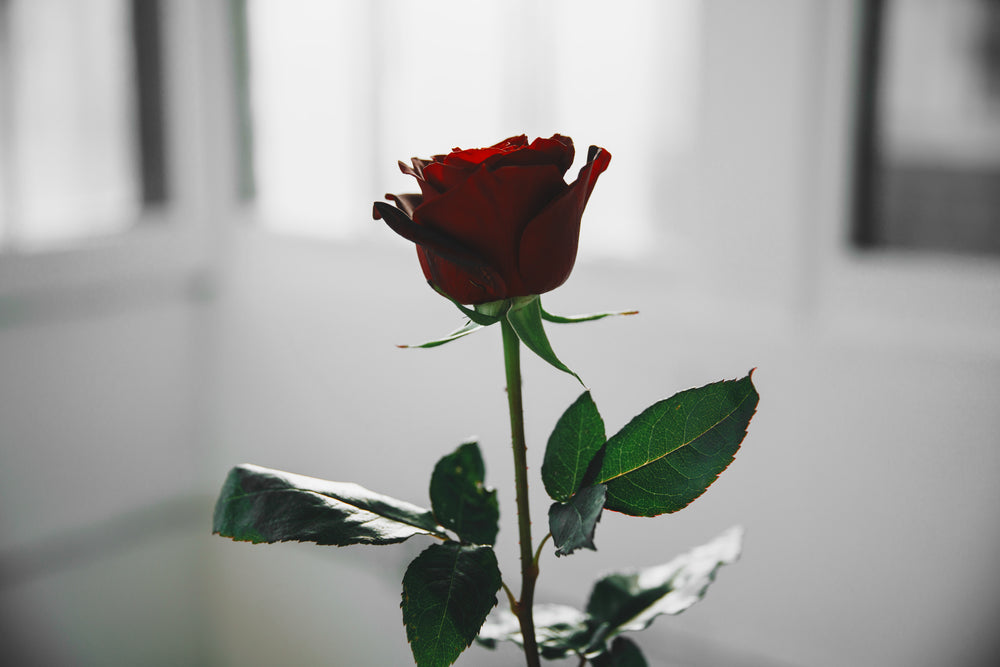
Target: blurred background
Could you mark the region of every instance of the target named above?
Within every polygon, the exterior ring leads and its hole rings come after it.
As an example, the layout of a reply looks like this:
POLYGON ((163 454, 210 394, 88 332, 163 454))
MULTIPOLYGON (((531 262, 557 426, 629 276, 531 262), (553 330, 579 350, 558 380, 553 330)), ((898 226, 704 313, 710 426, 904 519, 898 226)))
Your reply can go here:
MULTIPOLYGON (((611 433, 660 397, 756 369, 760 406, 736 462, 704 496, 678 514, 643 520, 607 513, 597 529, 598 551, 542 558, 538 600, 583 606, 593 580, 608 571, 659 564, 739 523, 747 529, 743 559, 723 571, 703 603, 636 636, 651 665, 694 667, 991 666, 1000 661, 1000 583, 1000 99, 1000 4, 994 0, 568 0, 483 2, 378 0, 0 0, 0 656, 11 665, 403 665, 411 662, 398 607, 401 572, 425 541, 381 548, 238 544, 209 535, 214 498, 229 467, 243 461, 362 485, 425 506, 432 464, 470 436, 478 436, 505 516, 497 548, 503 570, 518 568, 499 333, 492 329, 437 350, 399 350, 394 345, 436 338, 462 323, 458 312, 424 285, 411 245, 371 220, 371 201, 415 188, 395 160, 559 132, 614 154, 587 208, 577 268, 568 283, 544 300, 558 314, 638 307, 641 316, 549 330, 554 347, 591 387, 611 433)), ((547 434, 580 387, 533 358, 524 359, 530 466, 538 471, 547 434)), ((517 651, 472 648, 457 665, 518 665, 517 651)), ((539 538, 548 502, 535 476, 531 502, 539 538)))

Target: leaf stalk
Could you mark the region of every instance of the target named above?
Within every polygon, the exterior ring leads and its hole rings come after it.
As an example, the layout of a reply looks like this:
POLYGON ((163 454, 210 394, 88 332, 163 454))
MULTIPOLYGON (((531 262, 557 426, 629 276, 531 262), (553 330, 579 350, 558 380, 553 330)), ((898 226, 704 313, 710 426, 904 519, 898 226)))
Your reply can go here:
POLYGON ((550 532, 546 534, 546 535, 539 544, 539 545, 534 555, 534 562, 536 570, 538 569, 538 565, 542 551, 542 549, 549 539, 552 538, 552 533, 550 532))

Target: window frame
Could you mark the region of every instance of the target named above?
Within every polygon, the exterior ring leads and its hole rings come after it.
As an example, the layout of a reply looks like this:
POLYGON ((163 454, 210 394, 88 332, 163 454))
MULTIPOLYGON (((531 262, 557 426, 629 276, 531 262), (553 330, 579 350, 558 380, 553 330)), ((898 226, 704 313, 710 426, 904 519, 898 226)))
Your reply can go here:
POLYGON ((859 109, 864 110, 863 40, 867 2, 856 0, 852 3, 825 3, 818 13, 816 43, 826 45, 817 51, 815 75, 826 84, 813 103, 815 150, 822 156, 811 187, 816 193, 814 210, 820 215, 810 257, 817 264, 815 321, 834 340, 853 342, 881 340, 922 347, 1000 354, 1000 263, 997 258, 966 255, 922 253, 883 247, 859 247, 854 240, 854 206, 857 184, 854 171, 858 160, 859 109))
POLYGON ((225 209, 229 206, 227 193, 235 191, 232 141, 228 114, 232 111, 229 9, 228 2, 201 3, 196 0, 173 0, 161 3, 160 53, 163 82, 163 140, 166 157, 166 181, 170 189, 165 203, 145 207, 129 229, 119 234, 79 240, 41 249, 6 248, 0 254, 0 298, 30 299, 34 293, 107 285, 150 278, 186 280, 207 268, 215 236, 226 219, 225 209))

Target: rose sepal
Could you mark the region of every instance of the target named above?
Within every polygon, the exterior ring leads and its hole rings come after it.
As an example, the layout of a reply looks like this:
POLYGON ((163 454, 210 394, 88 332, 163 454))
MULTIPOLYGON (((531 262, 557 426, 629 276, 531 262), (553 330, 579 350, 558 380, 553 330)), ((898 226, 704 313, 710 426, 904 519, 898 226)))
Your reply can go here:
POLYGON ((419 344, 401 344, 396 346, 403 349, 416 348, 421 348, 425 349, 439 346, 448 343, 476 332, 485 326, 469 320, 466 324, 445 336, 441 338, 429 341, 419 344))
POLYGON ((505 314, 505 318, 521 341, 527 347, 537 355, 554 367, 573 376, 585 387, 580 376, 563 363, 555 354, 544 330, 540 297, 536 295, 512 298, 510 307, 505 314))
POLYGON ((552 314, 541 308, 541 316, 543 320, 553 323, 562 324, 569 324, 593 321, 609 317, 638 315, 639 311, 635 310, 596 313, 570 316, 561 316, 552 314))
POLYGON ((474 305, 470 308, 457 301, 432 282, 428 281, 428 283, 436 292, 456 306, 468 319, 483 326, 488 326, 498 323, 510 305, 508 300, 500 300, 474 305))
POLYGON ((470 308, 454 300, 432 283, 429 283, 435 290, 454 304, 468 319, 467 323, 444 337, 416 345, 399 345, 400 348, 430 348, 439 346, 466 336, 488 326, 495 324, 503 319, 509 323, 520 341, 534 353, 554 367, 575 377, 581 384, 585 386, 580 376, 563 363, 557 356, 551 346, 543 327, 543 319, 558 322, 588 321, 619 314, 633 314, 636 310, 623 313, 606 313, 565 318, 548 314, 542 309, 539 295, 532 295, 488 302, 474 305, 470 308))
POLYGON ((396 347, 407 349, 412 348, 433 348, 466 336, 481 329, 499 322, 509 305, 507 300, 496 301, 476 305, 471 308, 467 307, 451 298, 433 284, 428 282, 432 288, 455 305, 469 320, 461 327, 441 338, 414 345, 403 344, 396 347))

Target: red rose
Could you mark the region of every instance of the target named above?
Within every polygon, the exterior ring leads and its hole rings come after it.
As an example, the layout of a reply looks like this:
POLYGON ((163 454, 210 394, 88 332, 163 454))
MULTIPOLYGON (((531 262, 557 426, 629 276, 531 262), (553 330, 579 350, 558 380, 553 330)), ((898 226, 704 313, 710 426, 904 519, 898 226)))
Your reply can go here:
POLYGON ((576 258, 581 216, 599 175, 606 169, 611 157, 606 150, 592 145, 576 181, 567 186, 563 177, 575 158, 572 139, 557 134, 547 139, 539 138, 528 144, 525 135, 510 138, 488 148, 459 150, 427 160, 412 158, 412 168, 400 162, 401 171, 416 178, 422 194, 385 195, 396 203, 375 202, 374 218, 384 220, 392 230, 415 244, 424 275, 432 285, 460 304, 475 304, 543 293, 558 287, 569 277, 576 258))

